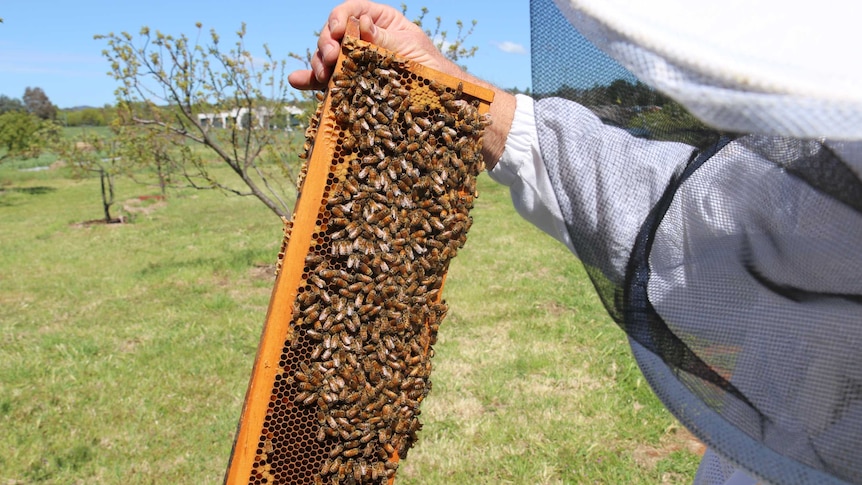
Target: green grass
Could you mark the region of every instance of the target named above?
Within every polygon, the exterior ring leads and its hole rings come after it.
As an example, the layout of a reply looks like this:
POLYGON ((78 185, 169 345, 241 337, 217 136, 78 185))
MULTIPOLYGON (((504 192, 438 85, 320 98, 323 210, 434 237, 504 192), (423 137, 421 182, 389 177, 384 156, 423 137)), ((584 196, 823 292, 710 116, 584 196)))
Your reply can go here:
MULTIPOLYGON (((0 165, 0 399, 0 483, 209 484, 222 482, 272 287, 271 267, 281 243, 281 223, 257 201, 209 192, 180 192, 138 214, 133 225, 79 224, 102 217, 97 179, 71 180, 64 171, 21 172, 18 166, 0 165)), ((691 481, 698 459, 689 449, 690 440, 650 392, 631 357, 623 334, 606 316, 579 262, 557 243, 516 216, 505 191, 483 175, 468 244, 452 263, 444 295, 451 309, 441 328, 432 377, 434 388, 423 406, 420 440, 399 469, 398 484, 509 483, 685 483, 691 481)), ((156 191, 123 180, 117 189, 120 201, 156 191)))

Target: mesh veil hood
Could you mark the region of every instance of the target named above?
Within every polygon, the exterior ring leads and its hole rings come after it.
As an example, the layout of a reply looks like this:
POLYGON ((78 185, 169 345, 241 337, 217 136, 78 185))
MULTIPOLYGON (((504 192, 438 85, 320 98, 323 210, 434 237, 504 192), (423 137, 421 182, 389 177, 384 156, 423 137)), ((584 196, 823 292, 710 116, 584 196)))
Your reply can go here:
POLYGON ((627 334, 638 363, 657 395, 676 417, 719 454, 763 480, 775 483, 862 483, 862 215, 862 57, 854 53, 861 30, 848 24, 861 16, 844 10, 821 39, 805 39, 806 32, 820 32, 830 16, 793 5, 769 18, 764 6, 737 2, 708 5, 702 2, 614 0, 531 0, 533 93, 540 149, 569 234, 609 313, 627 334), (583 110, 616 132, 597 136, 582 129, 583 110), (756 29, 778 29, 774 39, 756 29), (609 243, 603 234, 623 234, 609 243), (606 254, 629 255, 614 260, 606 254), (664 155, 686 153, 683 159, 664 155))
POLYGON ((862 18, 862 4, 832 1, 817 3, 732 0, 728 2, 688 2, 684 0, 639 1, 635 0, 555 0, 563 15, 598 47, 619 61, 640 79, 668 94, 710 125, 729 131, 778 134, 787 136, 862 139, 862 56, 858 55, 857 46, 862 45, 862 31, 858 27, 858 19, 862 18))

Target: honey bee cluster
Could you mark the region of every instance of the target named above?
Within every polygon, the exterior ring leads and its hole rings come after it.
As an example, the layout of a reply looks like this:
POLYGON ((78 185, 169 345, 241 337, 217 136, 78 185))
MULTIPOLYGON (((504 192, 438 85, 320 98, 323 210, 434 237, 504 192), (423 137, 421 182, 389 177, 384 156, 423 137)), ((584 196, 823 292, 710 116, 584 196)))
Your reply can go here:
POLYGON ((460 87, 447 87, 412 73, 399 58, 345 41, 342 67, 335 72, 328 96, 330 118, 323 112, 309 131, 314 135, 332 118, 335 150, 312 241, 303 265, 302 280, 294 306, 291 331, 284 347, 249 483, 382 483, 394 475, 399 459, 405 457, 421 427, 419 407, 431 388, 429 377, 438 328, 448 308, 439 296, 449 263, 466 241, 477 176, 483 167, 480 152, 481 134, 488 121, 477 110, 478 102, 465 99, 460 87))

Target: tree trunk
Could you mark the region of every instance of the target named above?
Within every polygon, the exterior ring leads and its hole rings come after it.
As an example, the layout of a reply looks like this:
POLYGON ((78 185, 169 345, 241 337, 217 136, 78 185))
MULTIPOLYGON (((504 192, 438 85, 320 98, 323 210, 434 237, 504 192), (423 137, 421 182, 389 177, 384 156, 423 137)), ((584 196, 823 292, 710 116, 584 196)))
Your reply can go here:
POLYGON ((166 195, 166 189, 167 183, 165 171, 165 166, 167 165, 160 155, 156 155, 156 165, 158 178, 159 182, 160 192, 163 197, 167 196, 166 195))
POLYGON ((108 173, 104 168, 100 168, 101 193, 104 215, 106 224, 109 224, 113 221, 110 213, 110 208, 113 203, 114 196, 112 179, 108 173))

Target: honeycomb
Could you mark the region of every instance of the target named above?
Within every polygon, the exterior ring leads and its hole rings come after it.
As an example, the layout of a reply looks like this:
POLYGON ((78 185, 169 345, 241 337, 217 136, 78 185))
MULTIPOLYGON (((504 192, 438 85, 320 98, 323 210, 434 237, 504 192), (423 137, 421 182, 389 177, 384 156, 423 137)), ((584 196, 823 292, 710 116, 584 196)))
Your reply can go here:
POLYGON ((472 220, 469 214, 476 192, 476 176, 482 171, 481 138, 492 93, 423 67, 347 35, 334 75, 306 134, 306 160, 299 179, 300 194, 293 220, 285 220, 284 239, 277 265, 278 276, 225 482, 239 484, 343 484, 392 483, 399 462, 416 442, 421 404, 431 389, 431 360, 439 326, 448 309, 441 293, 449 262, 464 245, 472 220))

